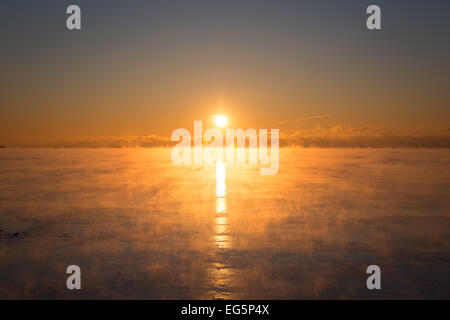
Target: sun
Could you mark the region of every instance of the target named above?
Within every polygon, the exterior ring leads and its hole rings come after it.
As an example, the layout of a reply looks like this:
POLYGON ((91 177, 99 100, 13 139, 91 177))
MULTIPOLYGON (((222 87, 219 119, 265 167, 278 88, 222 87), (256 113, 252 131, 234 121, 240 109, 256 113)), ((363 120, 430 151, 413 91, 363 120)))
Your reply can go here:
POLYGON ((215 125, 219 127, 223 127, 227 124, 228 120, 226 116, 222 115, 217 115, 214 117, 215 125))

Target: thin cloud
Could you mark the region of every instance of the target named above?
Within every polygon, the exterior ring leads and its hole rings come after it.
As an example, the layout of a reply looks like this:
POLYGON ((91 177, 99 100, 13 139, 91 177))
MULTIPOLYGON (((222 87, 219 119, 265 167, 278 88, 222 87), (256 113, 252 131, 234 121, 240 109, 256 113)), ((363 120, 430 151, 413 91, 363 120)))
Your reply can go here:
POLYGON ((332 116, 332 114, 331 113, 327 113, 325 114, 321 114, 314 116, 307 117, 299 119, 293 120, 293 122, 299 122, 309 120, 324 118, 332 116))
POLYGON ((361 132, 366 131, 370 128, 367 126, 366 127, 356 128, 351 128, 351 131, 357 132, 361 132))

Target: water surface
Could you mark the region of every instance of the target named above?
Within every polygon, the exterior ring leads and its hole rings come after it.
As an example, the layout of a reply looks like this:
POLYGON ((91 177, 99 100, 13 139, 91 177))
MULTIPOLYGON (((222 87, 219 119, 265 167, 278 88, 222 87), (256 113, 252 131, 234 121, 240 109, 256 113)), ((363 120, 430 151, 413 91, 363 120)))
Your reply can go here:
POLYGON ((450 298, 450 150, 354 149, 280 149, 280 170, 276 176, 261 176, 259 166, 220 164, 215 166, 173 165, 170 159, 170 149, 0 149, 0 298, 116 298, 165 299, 284 299, 321 298, 450 298), (366 267, 372 264, 380 265, 382 272, 382 291, 369 291, 366 287, 366 267), (66 290, 66 267, 72 264, 80 265, 82 272, 82 291, 66 290))

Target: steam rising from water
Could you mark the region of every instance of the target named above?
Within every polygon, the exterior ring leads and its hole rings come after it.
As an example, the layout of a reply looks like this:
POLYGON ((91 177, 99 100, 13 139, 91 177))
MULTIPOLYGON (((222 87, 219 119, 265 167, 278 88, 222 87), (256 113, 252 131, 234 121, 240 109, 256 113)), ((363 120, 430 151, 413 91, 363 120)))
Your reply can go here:
POLYGON ((241 165, 172 165, 169 149, 121 149, 21 150, 5 149, 0 155, 0 298, 73 298, 73 293, 65 289, 66 267, 74 263, 81 267, 83 288, 76 296, 82 298, 246 298, 250 299, 267 298, 449 298, 450 240, 450 154, 449 150, 331 149, 280 149, 280 171, 275 176, 261 176, 259 166, 241 165), (383 293, 369 292, 365 286, 365 269, 372 263, 382 267, 383 293))

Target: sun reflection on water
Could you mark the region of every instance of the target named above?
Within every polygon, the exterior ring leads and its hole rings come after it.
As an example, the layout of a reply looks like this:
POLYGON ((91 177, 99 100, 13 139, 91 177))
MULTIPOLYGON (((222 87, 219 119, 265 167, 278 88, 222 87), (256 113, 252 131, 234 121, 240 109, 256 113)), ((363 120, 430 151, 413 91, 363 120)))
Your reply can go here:
POLYGON ((213 254, 214 258, 209 268, 209 272, 211 281, 210 292, 213 299, 227 299, 231 298, 231 293, 229 287, 232 275, 232 271, 226 258, 225 251, 231 249, 231 244, 230 227, 227 214, 226 197, 226 164, 221 161, 216 163, 216 206, 213 229, 213 239, 215 247, 213 254))
POLYGON ((226 164, 220 160, 216 165, 216 213, 217 215, 214 228, 215 229, 214 236, 216 243, 217 248, 229 248, 231 244, 230 238, 228 234, 229 228, 227 219, 226 194, 226 164))

